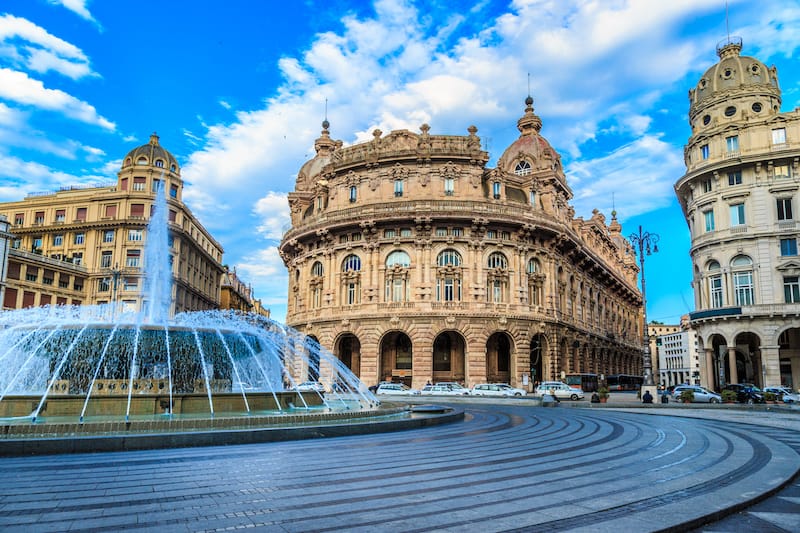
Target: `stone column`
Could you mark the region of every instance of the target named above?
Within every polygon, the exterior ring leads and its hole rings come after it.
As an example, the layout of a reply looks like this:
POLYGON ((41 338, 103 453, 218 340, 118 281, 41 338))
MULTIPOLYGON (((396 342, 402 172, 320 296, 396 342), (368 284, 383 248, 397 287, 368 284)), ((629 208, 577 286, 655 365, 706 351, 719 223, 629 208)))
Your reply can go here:
POLYGON ((703 371, 701 374, 701 385, 711 390, 715 390, 716 379, 717 377, 714 371, 714 356, 713 349, 707 347, 704 351, 704 366, 702 367, 703 371))
MULTIPOLYGON (((762 375, 765 379, 765 383, 761 384, 764 386, 776 386, 781 385, 779 350, 780 349, 778 345, 771 346, 761 345, 760 347, 762 368, 766 369, 766 373, 762 371, 762 375)), ((792 388, 797 389, 796 384, 792 388)))
POLYGON ((737 369, 736 362, 736 351, 735 347, 728 347, 728 359, 729 371, 730 375, 729 382, 735 384, 739 382, 737 369))

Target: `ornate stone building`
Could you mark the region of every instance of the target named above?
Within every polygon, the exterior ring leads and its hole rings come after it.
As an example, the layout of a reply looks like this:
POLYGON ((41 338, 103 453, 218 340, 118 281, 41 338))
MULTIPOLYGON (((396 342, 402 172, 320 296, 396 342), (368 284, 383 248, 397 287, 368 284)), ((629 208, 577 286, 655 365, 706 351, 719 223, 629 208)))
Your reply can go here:
POLYGON ((159 144, 159 139, 154 133, 148 143, 134 149, 125 156, 115 184, 103 187, 68 187, 56 192, 31 194, 19 202, 0 203, 0 211, 11 223, 13 238, 8 260, 7 284, 3 304, 5 309, 62 304, 99 304, 113 302, 125 309, 140 310, 142 303, 144 251, 148 224, 155 198, 156 188, 161 184, 167 193, 170 251, 173 273, 173 312, 219 308, 223 250, 182 201, 183 182, 176 159, 159 144))
POLYGON ((384 135, 377 129, 371 141, 346 147, 330 138, 327 120, 315 145, 317 155, 300 169, 294 191, 289 194, 292 227, 283 237, 279 251, 290 273, 287 322, 330 349, 367 384, 394 378, 418 387, 429 381, 508 382, 517 385, 559 378, 568 373, 642 373, 641 295, 636 286, 637 266, 631 249, 614 217, 609 225, 597 210, 589 220, 575 217, 559 155, 540 134, 541 124, 529 98, 517 125, 521 136, 504 151, 495 169, 485 167, 489 159, 472 125, 466 136, 432 135, 425 124, 417 134, 403 129, 384 135))
POLYGON ((689 94, 689 120, 692 132, 685 149, 686 174, 674 185, 691 233, 691 251, 696 311, 690 314, 691 327, 697 330, 702 359, 702 384, 717 388, 729 383, 751 382, 761 386, 784 384, 797 388, 800 383, 800 264, 797 250, 800 227, 797 216, 800 181, 800 109, 782 113, 777 70, 752 57, 741 56, 742 40, 734 37, 717 46, 719 62, 706 71, 689 94))

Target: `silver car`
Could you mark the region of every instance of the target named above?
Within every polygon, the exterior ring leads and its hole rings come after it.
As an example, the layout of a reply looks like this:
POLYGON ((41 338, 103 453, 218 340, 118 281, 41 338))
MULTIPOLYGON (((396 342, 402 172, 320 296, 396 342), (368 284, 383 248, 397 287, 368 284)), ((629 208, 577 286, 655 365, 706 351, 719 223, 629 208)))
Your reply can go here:
POLYGON ((700 403, 720 403, 722 399, 720 395, 703 387, 695 385, 680 385, 675 387, 672 394, 674 402, 681 402, 681 392, 685 390, 691 390, 694 395, 693 402, 700 403))
POLYGON ((538 396, 542 396, 546 394, 555 396, 558 399, 567 399, 575 401, 583 399, 585 395, 584 391, 580 388, 574 388, 562 382, 549 381, 545 381, 538 386, 535 394, 538 396))

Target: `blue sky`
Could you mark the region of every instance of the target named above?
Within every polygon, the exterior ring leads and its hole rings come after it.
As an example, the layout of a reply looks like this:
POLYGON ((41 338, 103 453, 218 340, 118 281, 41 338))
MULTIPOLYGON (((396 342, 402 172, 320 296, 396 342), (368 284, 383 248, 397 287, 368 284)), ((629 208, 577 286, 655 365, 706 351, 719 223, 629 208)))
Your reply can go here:
MULTIPOLYGON (((411 129, 429 122, 432 134, 465 134, 474 123, 493 160, 518 136, 516 125, 530 87, 544 135, 563 157, 577 215, 588 218, 595 207, 609 218, 614 205, 626 236, 641 226, 660 235, 659 253, 647 258, 648 319, 672 323, 694 308, 687 227, 673 192, 673 184, 683 173, 683 147, 689 135, 687 91, 716 60, 715 45, 726 36, 725 0, 437 0, 173 1, 4 0, 0 8, 0 201, 19 200, 29 192, 53 190, 65 185, 113 183, 124 155, 157 131, 163 145, 181 162, 185 202, 225 248, 224 262, 237 270, 279 321, 285 317, 287 281, 276 247, 289 220, 286 200, 298 169, 312 153, 326 109, 332 136, 348 144, 368 139, 372 130, 411 129)), ((800 69, 796 66, 800 38, 800 2, 792 0, 729 1, 729 33, 743 37, 745 54, 778 67, 785 111, 800 106, 800 69)))

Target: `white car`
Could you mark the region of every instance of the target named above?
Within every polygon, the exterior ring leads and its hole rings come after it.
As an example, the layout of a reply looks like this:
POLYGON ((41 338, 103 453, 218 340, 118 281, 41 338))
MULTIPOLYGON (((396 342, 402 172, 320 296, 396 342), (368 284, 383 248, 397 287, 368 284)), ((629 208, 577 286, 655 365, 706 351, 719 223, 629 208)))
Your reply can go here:
POLYGON ((785 403, 800 403, 800 394, 792 392, 788 387, 766 387, 763 392, 770 392, 776 395, 778 401, 782 401, 785 403))
POLYGON ((408 387, 407 385, 400 383, 381 383, 377 389, 376 394, 381 395, 419 395, 421 391, 408 387))
POLYGON ((325 392, 325 388, 323 384, 319 382, 315 381, 307 381, 301 383, 294 387, 294 390, 301 392, 316 392, 320 393, 325 392))
POLYGON ((526 391, 518 388, 514 388, 507 384, 499 383, 494 384, 476 384, 469 393, 474 396, 498 396, 502 397, 517 396, 522 396, 526 395, 526 391))
POLYGON ((452 390, 457 391, 462 394, 466 395, 470 393, 470 389, 465 387, 459 383, 455 382, 438 382, 434 385, 440 386, 444 386, 449 388, 452 390))
POLYGON ((456 389, 446 385, 438 384, 436 385, 427 385, 422 389, 421 394, 426 395, 436 395, 457 396, 461 396, 466 395, 469 393, 468 389, 460 388, 462 389, 456 389))
POLYGON ((542 396, 546 394, 553 395, 558 399, 567 399, 575 401, 583 399, 585 396, 583 389, 571 387, 565 383, 561 382, 551 382, 545 381, 538 386, 535 393, 538 396, 542 396))

